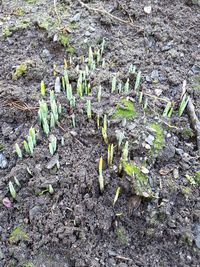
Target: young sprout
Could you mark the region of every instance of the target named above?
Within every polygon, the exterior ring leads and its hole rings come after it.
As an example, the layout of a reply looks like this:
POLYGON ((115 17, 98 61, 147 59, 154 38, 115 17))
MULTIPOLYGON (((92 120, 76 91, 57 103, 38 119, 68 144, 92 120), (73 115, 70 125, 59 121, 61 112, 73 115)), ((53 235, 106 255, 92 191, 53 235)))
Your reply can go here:
POLYGON ((43 130, 46 135, 48 136, 49 132, 49 126, 48 122, 46 118, 44 118, 43 120, 43 124, 42 127, 43 125, 43 130))
POLYGON ((62 88, 65 92, 66 88, 65 79, 63 75, 61 78, 62 86, 62 88))
POLYGON ((32 126, 29 130, 29 134, 32 140, 34 147, 36 144, 36 135, 35 130, 32 126))
POLYGON ((89 74, 89 69, 87 64, 85 67, 85 74, 88 78, 89 74))
POLYGON ((73 97, 72 92, 72 88, 71 84, 67 84, 66 91, 68 101, 70 101, 72 98, 73 97))
POLYGON ((100 126, 100 116, 101 115, 97 114, 97 127, 99 130, 100 126))
POLYGON ((61 139, 61 145, 64 146, 65 145, 65 141, 63 136, 61 139))
POLYGON ((15 147, 15 149, 17 154, 19 158, 22 158, 22 153, 20 148, 18 144, 16 142, 15 147))
POLYGON ((99 48, 96 53, 97 64, 99 64, 101 60, 101 54, 99 48))
POLYGON ((53 113, 51 111, 50 124, 50 128, 54 128, 56 124, 55 118, 53 113))
POLYGON ((31 136, 28 136, 28 145, 30 152, 31 155, 33 155, 34 146, 33 141, 31 136))
POLYGON ((108 144, 108 140, 107 133, 106 129, 103 127, 102 128, 102 135, 105 143, 108 144))
POLYGON ((116 88, 117 82, 116 76, 114 76, 112 80, 112 90, 111 91, 112 93, 115 92, 116 88))
POLYGON ((76 127, 75 115, 74 112, 71 116, 73 129, 74 128, 76 127))
POLYGON ((68 64, 66 58, 64 58, 64 69, 66 70, 68 68, 68 64))
POLYGON ((128 78, 125 84, 124 88, 124 92, 128 92, 129 90, 129 78, 128 78))
POLYGON ((105 59, 103 57, 102 62, 102 68, 105 68, 105 59))
POLYGON ((24 140, 23 143, 25 151, 29 154, 30 152, 28 144, 26 140, 24 140))
POLYGON ((101 45, 100 53, 102 58, 102 56, 105 48, 105 41, 104 37, 101 45))
POLYGON ((65 68, 64 73, 64 77, 65 85, 66 87, 68 83, 69 85, 69 79, 68 72, 65 68))
POLYGON ((122 91, 122 83, 120 81, 118 84, 118 92, 121 93, 122 91))
POLYGON ((16 199, 17 194, 12 182, 10 180, 9 183, 9 189, 10 193, 14 200, 15 199, 16 199))
POLYGON ((143 97, 143 92, 140 92, 139 101, 140 105, 142 103, 143 97))
POLYGON ((144 106, 144 110, 146 110, 148 106, 148 98, 145 98, 144 106))
POLYGON ((127 71, 131 74, 135 74, 136 70, 136 66, 132 64, 131 64, 129 68, 129 71, 127 71))
POLYGON ((19 181, 14 175, 14 180, 16 185, 19 187, 21 186, 19 181))
POLYGON ((71 108, 75 108, 76 104, 76 100, 75 96, 72 96, 72 97, 70 101, 70 106, 71 108))
POLYGON ((118 143, 118 150, 121 146, 122 142, 123 141, 125 137, 124 132, 117 130, 116 132, 116 136, 118 143))
POLYGON ((140 86, 141 76, 141 71, 138 71, 136 78, 136 80, 134 88, 135 91, 139 91, 138 90, 140 86))
POLYGON ((91 47, 89 47, 89 52, 88 61, 88 65, 91 70, 94 70, 95 69, 95 65, 93 52, 91 47))
POLYGON ((52 156, 53 154, 54 156, 55 151, 56 153, 57 145, 57 139, 53 134, 51 137, 51 140, 49 144, 49 150, 52 156))
POLYGON ((80 71, 77 83, 77 93, 81 98, 83 95, 83 83, 82 85, 83 81, 83 78, 82 71, 80 71))
POLYGON ((42 96, 45 96, 46 92, 46 89, 44 81, 41 81, 40 87, 40 91, 42 96))
POLYGON ((99 182, 100 192, 102 193, 104 190, 104 183, 103 172, 102 168, 103 170, 103 158, 101 157, 99 161, 99 178, 98 176, 99 180, 98 178, 99 182))
POLYGON ((122 127, 125 127, 127 123, 127 119, 125 118, 123 118, 122 121, 122 127))
POLYGON ((99 85, 97 96, 98 103, 99 102, 101 101, 101 97, 102 89, 101 85, 99 85))
POLYGON ((55 77, 57 74, 57 70, 56 69, 57 67, 55 63, 53 66, 53 76, 55 77))
POLYGON ((40 100, 42 101, 39 101, 39 108, 38 115, 40 124, 42 125, 44 119, 47 118, 48 112, 48 108, 47 104, 44 100, 40 100))
POLYGON ((166 105, 166 106, 162 115, 162 116, 167 117, 171 117, 173 109, 172 103, 170 102, 169 101, 166 105))
POLYGON ((107 120, 107 116, 108 115, 104 114, 103 123, 103 127, 107 133, 107 127, 108 125, 107 120))
POLYGON ((54 189, 53 189, 52 185, 49 185, 48 188, 49 193, 52 194, 54 193, 54 189))
POLYGON ((91 100, 87 100, 86 106, 87 112, 87 116, 89 120, 92 118, 92 113, 91 104, 91 100))
POLYGON ((187 105, 189 100, 189 96, 185 96, 187 95, 185 94, 182 99, 179 109, 178 113, 179 115, 179 117, 181 117, 187 105))
POLYGON ((111 166, 113 161, 114 147, 114 145, 113 144, 109 144, 108 147, 108 166, 111 166))
POLYGON ((117 188, 114 199, 113 204, 114 205, 115 205, 119 197, 120 191, 121 193, 121 189, 122 188, 118 187, 117 188))

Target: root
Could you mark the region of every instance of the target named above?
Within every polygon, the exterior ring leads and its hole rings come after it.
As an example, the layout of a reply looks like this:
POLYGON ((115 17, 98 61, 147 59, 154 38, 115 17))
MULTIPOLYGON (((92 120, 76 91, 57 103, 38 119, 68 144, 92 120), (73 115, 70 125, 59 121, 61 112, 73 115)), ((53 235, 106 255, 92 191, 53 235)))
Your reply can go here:
POLYGON ((131 21, 127 21, 113 15, 107 11, 103 8, 95 8, 88 5, 84 3, 80 0, 77 1, 83 6, 81 7, 84 7, 90 11, 94 11, 93 12, 99 13, 112 19, 112 20, 116 20, 117 21, 131 26, 135 28, 140 28, 138 29, 143 30, 138 26, 133 25, 131 21))

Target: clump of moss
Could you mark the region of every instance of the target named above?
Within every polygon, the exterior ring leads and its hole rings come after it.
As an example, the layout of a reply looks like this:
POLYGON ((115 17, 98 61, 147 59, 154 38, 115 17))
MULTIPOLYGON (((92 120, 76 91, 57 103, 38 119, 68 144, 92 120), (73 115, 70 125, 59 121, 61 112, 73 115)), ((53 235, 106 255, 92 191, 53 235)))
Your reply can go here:
POLYGON ((61 33, 59 36, 59 40, 60 44, 67 48, 69 45, 70 39, 68 35, 61 33))
POLYGON ((27 63, 24 63, 20 64, 20 65, 16 67, 15 71, 12 76, 13 81, 14 80, 18 80, 27 70, 27 63))
POLYGON ((6 38, 11 36, 13 32, 12 31, 9 27, 6 27, 2 29, 2 35, 6 38))
POLYGON ((120 104, 117 106, 116 111, 113 116, 115 117, 113 118, 120 117, 129 119, 135 117, 136 115, 136 114, 133 102, 129 100, 123 99, 122 101, 122 105, 120 104))
POLYGON ((9 240, 10 243, 18 243, 19 241, 23 241, 28 240, 28 236, 26 232, 23 230, 22 226, 18 226, 15 228, 14 229, 10 235, 9 240))
POLYGON ((194 178, 197 183, 200 184, 200 171, 196 171, 196 174, 194 178))

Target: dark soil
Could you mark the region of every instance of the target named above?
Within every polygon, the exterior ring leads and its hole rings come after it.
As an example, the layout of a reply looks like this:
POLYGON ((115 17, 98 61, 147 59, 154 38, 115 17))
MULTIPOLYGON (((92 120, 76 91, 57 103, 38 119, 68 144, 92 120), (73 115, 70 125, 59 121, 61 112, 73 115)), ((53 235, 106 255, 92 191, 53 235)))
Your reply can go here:
POLYGON ((151 1, 152 10, 150 14, 144 13, 144 8, 150 2, 125 0, 121 1, 84 1, 91 7, 102 7, 117 17, 127 21, 132 19, 132 25, 120 22, 100 13, 90 12, 77 1, 57 1, 57 11, 61 21, 58 26, 53 1, 2 1, 0 17, 1 32, 0 38, 0 158, 5 156, 7 164, 0 169, 0 266, 41 267, 84 267, 117 266, 122 267, 147 266, 152 267, 187 266, 200 267, 200 205, 199 184, 194 179, 196 172, 200 170, 199 157, 195 135, 190 128, 190 122, 185 111, 182 117, 178 116, 183 81, 187 79, 187 91, 195 105, 197 115, 200 119, 200 91, 196 80, 200 79, 200 9, 198 5, 186 0, 151 1), (104 37, 107 42, 104 53, 105 67, 98 67, 91 77, 92 94, 77 99, 76 113, 76 127, 72 128, 71 113, 64 91, 55 96, 62 105, 63 109, 58 126, 51 133, 58 138, 58 148, 55 157, 59 158, 60 168, 48 168, 52 161, 48 148, 49 141, 42 131, 38 123, 37 108, 40 97, 40 83, 43 79, 47 87, 47 93, 54 88, 55 80, 53 69, 56 64, 57 77, 62 75, 64 58, 68 60, 70 80, 74 89, 77 76, 75 70, 83 55, 87 58, 89 46, 98 47, 104 37), (129 142, 129 159, 138 164, 145 161, 148 171, 149 183, 154 197, 137 196, 131 179, 124 172, 118 175, 118 167, 122 151, 117 150, 116 130, 125 131, 125 140, 129 142), (142 81, 141 88, 148 100, 148 107, 145 111, 132 89, 126 94, 110 93, 113 74, 117 73, 122 81, 126 81, 128 68, 132 62, 142 73, 142 81), (108 132, 109 143, 115 143, 113 167, 106 166, 107 147, 96 124, 96 114, 107 114, 109 123, 108 132), (157 153, 150 155, 144 144, 151 133, 149 127, 150 123, 157 123, 162 126, 164 138, 163 148, 157 153), (25 154, 22 160, 18 158, 14 150, 15 143, 21 144, 26 137, 31 126, 37 130, 37 145, 32 157, 25 154), (124 126, 121 120, 112 117, 118 103, 127 96, 134 104, 137 115, 124 126), (105 181, 105 191, 100 193, 98 182, 98 162, 102 155, 104 160, 103 173, 105 181), (165 106, 163 99, 175 102, 173 116, 167 119, 161 116, 165 106), (14 183, 14 176, 20 182, 20 186, 16 186, 17 195, 16 200, 12 199, 8 187, 9 180, 14 183), (27 68, 23 75, 14 81, 13 76, 16 66, 26 62, 27 68), (93 117, 89 122, 85 113, 86 99, 92 99, 93 117), (60 32, 69 38, 66 48, 58 41, 60 32), (97 87, 102 84, 102 102, 97 102, 97 87), (115 205, 112 205, 118 185, 122 190, 115 205), (5 196, 11 200, 11 208, 7 208, 2 204, 5 196), (39 194, 51 184, 55 192, 39 194), (13 232, 16 228, 20 230, 18 235, 13 238, 13 232), (65 140, 65 145, 61 145, 62 136, 65 140), (46 27, 47 20, 50 26, 46 27))

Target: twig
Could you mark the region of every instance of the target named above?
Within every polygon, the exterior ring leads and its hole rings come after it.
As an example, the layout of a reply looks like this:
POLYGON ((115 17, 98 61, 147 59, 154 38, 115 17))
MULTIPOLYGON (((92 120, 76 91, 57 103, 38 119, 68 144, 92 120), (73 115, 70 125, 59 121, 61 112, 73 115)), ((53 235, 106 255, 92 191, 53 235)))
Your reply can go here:
POLYGON ((105 9, 101 8, 100 9, 92 7, 84 3, 80 0, 77 1, 84 7, 89 10, 99 13, 103 14, 102 15, 110 17, 111 19, 119 21, 119 22, 127 24, 133 27, 136 27, 142 29, 138 26, 133 25, 130 21, 127 21, 113 15, 107 11, 105 9))
POLYGON ((195 109, 195 108, 192 101, 189 96, 189 100, 187 106, 187 111, 189 119, 190 124, 192 129, 194 130, 196 135, 197 145, 199 155, 200 157, 200 122, 196 114, 195 109))

